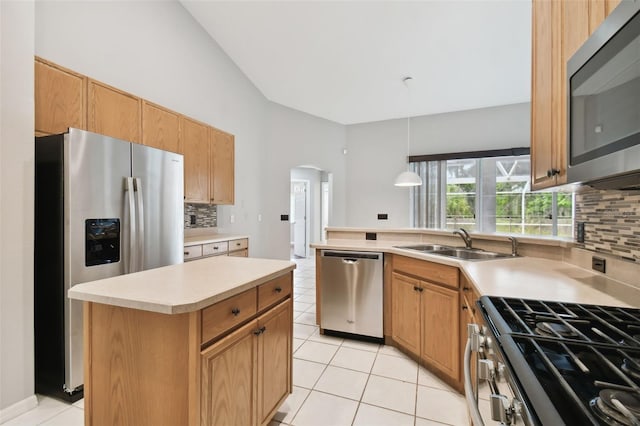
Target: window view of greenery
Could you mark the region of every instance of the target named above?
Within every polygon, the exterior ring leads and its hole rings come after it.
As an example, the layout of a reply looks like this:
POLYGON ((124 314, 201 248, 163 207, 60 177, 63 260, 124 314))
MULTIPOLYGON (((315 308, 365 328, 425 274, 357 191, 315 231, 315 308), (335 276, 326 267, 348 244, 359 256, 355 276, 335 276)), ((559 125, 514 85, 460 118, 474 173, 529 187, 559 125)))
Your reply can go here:
MULTIPOLYGON (((516 233, 532 235, 572 237, 573 227, 573 194, 557 192, 530 192, 530 163, 529 156, 517 156, 513 157, 497 157, 477 159, 461 159, 432 162, 437 163, 441 171, 439 176, 430 175, 426 177, 428 184, 415 190, 412 195, 413 226, 451 229, 464 228, 470 231, 483 232, 516 233), (417 206, 435 205, 433 202, 424 202, 423 198, 433 201, 434 197, 438 200, 437 206, 443 213, 437 216, 417 206), (433 179, 440 179, 442 184, 434 184, 433 179)), ((419 173, 429 167, 417 167, 413 169, 419 173)))

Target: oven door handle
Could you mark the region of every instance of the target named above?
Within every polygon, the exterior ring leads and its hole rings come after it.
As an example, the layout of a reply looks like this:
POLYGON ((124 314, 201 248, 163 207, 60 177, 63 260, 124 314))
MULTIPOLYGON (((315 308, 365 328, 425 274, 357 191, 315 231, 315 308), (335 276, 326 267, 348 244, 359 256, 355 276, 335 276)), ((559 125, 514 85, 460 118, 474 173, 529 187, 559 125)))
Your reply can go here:
POLYGON ((471 419, 474 426, 484 426, 484 425, 473 388, 471 374, 471 355, 472 351, 471 346, 471 337, 469 337, 465 347, 463 368, 464 366, 464 386, 465 396, 471 419))

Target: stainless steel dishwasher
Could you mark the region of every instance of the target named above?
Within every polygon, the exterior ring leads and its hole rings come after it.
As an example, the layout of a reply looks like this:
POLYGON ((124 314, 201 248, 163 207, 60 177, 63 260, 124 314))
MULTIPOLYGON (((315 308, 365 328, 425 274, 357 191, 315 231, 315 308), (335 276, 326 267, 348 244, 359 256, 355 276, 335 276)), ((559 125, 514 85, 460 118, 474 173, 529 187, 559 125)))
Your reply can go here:
POLYGON ((325 250, 321 250, 321 326, 328 335, 332 332, 345 333, 382 339, 383 335, 383 253, 325 250))

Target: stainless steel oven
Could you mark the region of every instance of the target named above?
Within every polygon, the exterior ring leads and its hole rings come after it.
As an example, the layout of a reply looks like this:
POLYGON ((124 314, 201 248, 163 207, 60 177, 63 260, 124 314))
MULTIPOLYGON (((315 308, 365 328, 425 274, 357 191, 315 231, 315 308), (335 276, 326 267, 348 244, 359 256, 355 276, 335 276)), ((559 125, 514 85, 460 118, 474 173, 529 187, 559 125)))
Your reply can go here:
POLYGON ((471 353, 479 353, 478 376, 489 384, 491 417, 505 424, 546 425, 613 425, 617 426, 640 425, 640 309, 484 296, 477 302, 487 327, 473 327, 465 356, 465 393, 475 426, 482 426, 485 422, 480 415, 469 372, 471 353))

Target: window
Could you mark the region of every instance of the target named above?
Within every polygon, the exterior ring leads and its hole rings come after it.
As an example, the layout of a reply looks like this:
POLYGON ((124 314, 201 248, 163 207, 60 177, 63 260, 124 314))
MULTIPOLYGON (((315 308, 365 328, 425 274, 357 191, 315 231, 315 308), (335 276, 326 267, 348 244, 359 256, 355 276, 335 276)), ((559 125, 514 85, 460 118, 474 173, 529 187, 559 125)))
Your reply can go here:
POLYGON ((492 156, 493 153, 501 153, 505 151, 487 151, 480 157, 468 152, 469 157, 463 159, 464 154, 412 157, 411 169, 422 177, 424 184, 411 190, 411 220, 413 227, 445 229, 452 230, 462 227, 470 231, 490 233, 515 233, 531 235, 572 237, 574 193, 552 192, 530 192, 530 155, 508 155, 492 156))

